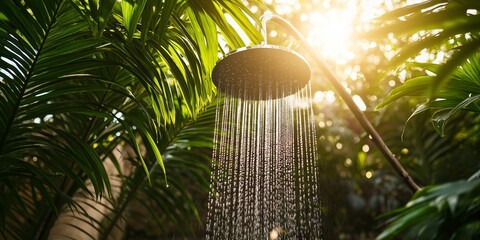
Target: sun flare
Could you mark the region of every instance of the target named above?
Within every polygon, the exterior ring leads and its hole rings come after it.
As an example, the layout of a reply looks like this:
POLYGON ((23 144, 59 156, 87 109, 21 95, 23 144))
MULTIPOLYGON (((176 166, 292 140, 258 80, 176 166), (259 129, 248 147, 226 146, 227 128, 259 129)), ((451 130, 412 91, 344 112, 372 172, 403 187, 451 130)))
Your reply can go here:
MULTIPOLYGON (((266 3, 274 4, 276 13, 284 16, 288 16, 294 14, 298 15, 300 23, 297 27, 303 32, 309 43, 317 48, 320 55, 325 59, 340 64, 344 64, 355 57, 354 47, 358 42, 355 38, 355 33, 367 31, 369 22, 373 19, 380 16, 394 7, 394 0, 388 0, 307 0, 266 0, 266 3)), ((419 0, 407 0, 407 2, 415 2, 419 0)))
POLYGON ((324 13, 318 12, 313 12, 309 14, 302 15, 301 19, 309 30, 306 37, 308 42, 319 49, 321 55, 325 58, 333 60, 338 63, 341 63, 354 57, 353 52, 349 51, 350 41, 354 28, 353 24, 355 8, 347 8, 341 10, 333 9, 324 13))

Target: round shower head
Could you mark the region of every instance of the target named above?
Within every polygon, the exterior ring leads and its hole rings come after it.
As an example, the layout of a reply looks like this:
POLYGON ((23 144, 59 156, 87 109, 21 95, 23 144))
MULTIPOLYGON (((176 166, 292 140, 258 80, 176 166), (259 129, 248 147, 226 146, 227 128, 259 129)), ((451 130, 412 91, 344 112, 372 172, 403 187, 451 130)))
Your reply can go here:
POLYGON ((213 81, 219 90, 227 95, 240 98, 260 100, 280 98, 290 95, 302 89, 309 80, 311 72, 309 66, 302 56, 289 49, 270 45, 260 45, 239 49, 229 54, 218 62, 214 68, 212 74, 213 81))

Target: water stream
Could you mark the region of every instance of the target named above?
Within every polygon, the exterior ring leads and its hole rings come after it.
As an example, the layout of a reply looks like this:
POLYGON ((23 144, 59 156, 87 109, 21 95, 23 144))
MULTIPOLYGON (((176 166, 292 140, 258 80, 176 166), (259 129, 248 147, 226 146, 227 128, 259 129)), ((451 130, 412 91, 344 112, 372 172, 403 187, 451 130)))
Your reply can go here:
MULTIPOLYGON (((321 204, 318 185, 318 163, 316 151, 315 127, 311 105, 305 103, 311 98, 310 85, 308 85, 293 95, 271 100, 249 100, 248 97, 242 98, 228 97, 239 93, 232 94, 226 93, 224 99, 219 99, 217 103, 216 123, 212 164, 211 189, 209 196, 206 239, 322 239, 321 204)), ((285 86, 275 86, 272 91, 284 91, 285 86)))

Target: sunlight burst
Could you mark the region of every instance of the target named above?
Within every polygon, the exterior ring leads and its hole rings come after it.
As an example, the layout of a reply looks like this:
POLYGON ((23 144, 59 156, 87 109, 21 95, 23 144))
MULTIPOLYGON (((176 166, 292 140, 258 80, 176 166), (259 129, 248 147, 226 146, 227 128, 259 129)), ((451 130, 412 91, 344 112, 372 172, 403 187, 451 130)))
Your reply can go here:
POLYGON ((303 19, 310 29, 307 34, 307 39, 309 43, 315 46, 320 50, 323 57, 334 60, 338 63, 342 63, 347 60, 352 59, 354 56, 353 52, 349 51, 350 41, 353 30, 353 21, 356 9, 355 10, 354 5, 349 5, 352 6, 342 10, 332 9, 325 13, 313 12, 303 19))

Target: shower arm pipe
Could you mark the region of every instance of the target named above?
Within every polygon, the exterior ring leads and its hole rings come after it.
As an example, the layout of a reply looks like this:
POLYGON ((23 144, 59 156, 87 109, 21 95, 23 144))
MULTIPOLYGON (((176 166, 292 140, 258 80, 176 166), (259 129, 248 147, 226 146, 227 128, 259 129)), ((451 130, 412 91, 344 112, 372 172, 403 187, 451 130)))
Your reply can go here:
POLYGON ((307 51, 313 58, 320 69, 324 74, 344 101, 365 130, 371 137, 379 149, 382 154, 387 160, 396 172, 413 192, 417 192, 420 188, 396 158, 384 141, 365 115, 355 103, 352 97, 340 83, 336 76, 323 60, 316 54, 317 50, 311 46, 299 31, 291 24, 280 16, 272 14, 269 14, 261 17, 264 30, 263 31, 265 40, 266 42, 266 22, 271 20, 288 30, 303 44, 307 51))

